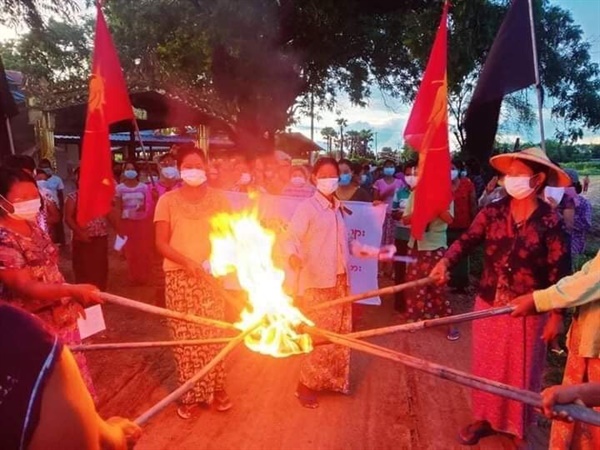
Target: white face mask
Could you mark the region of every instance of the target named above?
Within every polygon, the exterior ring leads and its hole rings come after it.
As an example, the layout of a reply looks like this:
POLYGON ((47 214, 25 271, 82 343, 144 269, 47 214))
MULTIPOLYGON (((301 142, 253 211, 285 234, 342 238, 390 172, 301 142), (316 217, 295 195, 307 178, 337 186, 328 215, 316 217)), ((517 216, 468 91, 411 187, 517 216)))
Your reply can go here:
POLYGON ((555 200, 556 204, 560 203, 565 193, 565 188, 563 187, 549 187, 549 186, 545 188, 544 192, 544 196, 547 202, 548 202, 549 199, 555 200))
POLYGON ((251 174, 249 173, 242 173, 239 180, 239 184, 244 185, 250 184, 250 183, 252 180, 251 174))
POLYGON ((302 186, 306 184, 306 180, 304 177, 300 176, 295 176, 297 177, 292 177, 291 180, 290 180, 293 185, 298 186, 302 186))
POLYGON ((459 172, 458 170, 451 170, 451 180, 456 180, 458 178, 459 172))
POLYGON ((41 201, 38 197, 37 199, 13 203, 12 204, 5 199, 6 202, 12 205, 14 212, 11 212, 2 207, 8 214, 12 218, 16 220, 22 220, 26 221, 35 222, 40 211, 41 205, 41 201))
POLYGON ((172 180, 178 178, 179 174, 179 172, 177 168, 168 166, 170 167, 165 167, 161 169, 161 173, 164 178, 172 180))
POLYGON ((322 194, 327 195, 331 195, 337 190, 339 182, 339 178, 322 178, 317 180, 317 188, 322 194))
POLYGON ((530 187, 530 183, 531 177, 525 176, 512 176, 506 175, 504 179, 504 186, 508 194, 512 197, 516 199, 523 199, 528 197, 534 192, 534 188, 530 187))
POLYGON ((418 181, 418 177, 414 175, 406 175, 405 178, 405 180, 407 184, 411 189, 415 187, 417 185, 418 181))
POLYGON ((184 182, 188 185, 194 187, 199 186, 204 183, 205 183, 207 179, 205 171, 200 169, 181 169, 181 177, 184 182))

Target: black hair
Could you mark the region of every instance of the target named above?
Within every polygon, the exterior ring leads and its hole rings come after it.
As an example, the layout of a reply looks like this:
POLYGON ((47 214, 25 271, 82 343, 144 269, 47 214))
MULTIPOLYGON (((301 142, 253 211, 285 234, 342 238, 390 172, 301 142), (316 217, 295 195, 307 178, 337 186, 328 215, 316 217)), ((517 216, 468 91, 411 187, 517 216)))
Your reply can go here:
POLYGON ((187 144, 181 145, 176 146, 176 157, 178 169, 182 167, 181 166, 186 157, 194 154, 199 156, 202 160, 205 165, 207 163, 205 154, 202 150, 191 143, 187 144))
POLYGON ((176 160, 176 158, 170 151, 159 156, 158 161, 159 163, 162 162, 168 158, 170 158, 176 160))
POLYGON ((574 187, 577 194, 581 194, 583 190, 582 184, 578 181, 574 183, 573 186, 574 187))
POLYGON ((471 175, 481 175, 481 165, 476 159, 472 158, 466 162, 466 166, 468 170, 471 175))
POLYGON ((4 165, 11 168, 23 171, 24 170, 28 171, 32 174, 36 168, 35 160, 30 156, 26 155, 9 155, 4 161, 4 165))
POLYGON ((389 164, 393 165, 394 169, 396 166, 396 162, 391 159, 386 159, 383 164, 383 168, 384 167, 389 164))
POLYGON ((351 170, 352 172, 354 164, 349 160, 345 158, 343 158, 338 161, 338 166, 344 164, 348 166, 351 170))
POLYGON ((405 163, 403 168, 403 172, 407 170, 405 169, 413 168, 418 166, 418 161, 414 160, 410 160, 405 163))
POLYGON ((19 182, 28 182, 32 184, 37 187, 37 184, 33 177, 19 168, 7 167, 0 167, 0 195, 6 198, 11 189, 13 185, 19 182))
POLYGON ((457 169, 457 170, 461 171, 465 169, 465 165, 463 161, 457 158, 454 158, 452 161, 452 165, 454 165, 457 169))
MULTIPOLYGON (((545 178, 543 182, 539 187, 538 190, 542 190, 549 185, 551 173, 551 169, 545 165, 532 161, 521 159, 519 160, 531 169, 535 175, 542 173, 545 174, 545 178)), ((558 164, 554 163, 559 167, 558 164)))
POLYGON ((327 165, 331 165, 334 166, 339 177, 340 172, 338 163, 334 158, 328 157, 320 157, 316 162, 313 168, 312 174, 316 176, 316 175, 321 168, 327 165))
POLYGON ((46 165, 51 168, 52 166, 52 164, 50 160, 46 158, 44 158, 40 160, 40 166, 45 165, 46 165))

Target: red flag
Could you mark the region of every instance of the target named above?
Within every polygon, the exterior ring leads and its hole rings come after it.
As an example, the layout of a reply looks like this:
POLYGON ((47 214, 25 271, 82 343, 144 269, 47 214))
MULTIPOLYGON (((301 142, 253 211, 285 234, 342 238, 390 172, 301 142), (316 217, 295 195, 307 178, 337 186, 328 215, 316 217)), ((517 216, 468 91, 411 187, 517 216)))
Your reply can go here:
POLYGON ((85 131, 83 140, 77 211, 77 222, 83 226, 93 219, 106 215, 111 209, 115 191, 115 184, 112 168, 112 157, 110 148, 109 127, 113 123, 125 120, 133 120, 134 116, 118 56, 100 6, 97 3, 97 15, 91 78, 89 85, 89 95, 85 131))
POLYGON ((452 199, 450 173, 450 157, 448 137, 447 76, 446 77, 447 57, 447 25, 448 3, 445 1, 441 20, 426 69, 404 132, 405 141, 419 153, 419 180, 415 190, 414 207, 411 223, 411 233, 414 238, 421 239, 428 224, 449 208, 452 199))

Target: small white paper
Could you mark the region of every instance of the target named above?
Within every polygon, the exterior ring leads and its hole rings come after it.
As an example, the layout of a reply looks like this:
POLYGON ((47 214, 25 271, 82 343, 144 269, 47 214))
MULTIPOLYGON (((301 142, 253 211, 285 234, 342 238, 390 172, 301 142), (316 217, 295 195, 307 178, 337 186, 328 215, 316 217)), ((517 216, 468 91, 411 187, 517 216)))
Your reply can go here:
POLYGON ((82 340, 93 335, 105 330, 106 328, 105 322, 102 310, 101 305, 95 305, 85 309, 86 319, 78 318, 78 325, 80 336, 82 340))
POLYGON ((128 240, 128 236, 122 237, 119 235, 117 235, 115 241, 114 246, 114 250, 117 251, 121 251, 127 242, 128 240))

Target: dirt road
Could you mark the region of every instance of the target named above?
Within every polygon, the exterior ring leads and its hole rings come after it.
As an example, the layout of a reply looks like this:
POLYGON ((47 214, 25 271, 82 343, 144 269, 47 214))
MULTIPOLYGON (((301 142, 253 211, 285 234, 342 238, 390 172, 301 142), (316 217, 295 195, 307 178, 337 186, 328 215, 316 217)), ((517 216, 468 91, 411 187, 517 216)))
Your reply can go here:
MULTIPOLYGON (((350 396, 330 395, 323 398, 319 410, 308 410, 300 407, 293 394, 296 383, 300 357, 278 360, 252 353, 241 346, 228 361, 228 390, 235 404, 233 409, 225 414, 205 409, 189 421, 179 420, 172 406, 145 426, 143 437, 136 448, 142 450, 171 450, 228 449, 243 450, 310 449, 443 450, 464 449, 455 440, 457 430, 471 420, 470 390, 384 360, 354 352, 352 363, 352 392, 350 396)), ((170 351, 164 349, 102 352, 88 354, 99 398, 100 411, 103 416, 120 415, 133 418, 147 409, 176 387, 174 363, 170 351)), ((460 326, 462 336, 458 342, 448 342, 442 329, 376 338, 370 341, 407 353, 467 371, 470 365, 470 324, 460 326)), ((109 305, 105 307, 108 330, 101 336, 93 338, 92 342, 109 342, 170 339, 165 324, 159 318, 109 305)), ((110 292, 151 302, 155 293, 153 288, 133 288, 126 283, 124 262, 113 255, 111 262, 110 292)), ((363 316, 362 329, 395 323, 389 298, 381 307, 370 307, 363 316)), ((593 249, 597 248, 600 237, 600 177, 594 177, 588 197, 595 207, 595 225, 591 238, 593 249)), ((506 437, 491 437, 472 449, 490 450, 509 449, 514 447, 506 437)), ((537 450, 547 449, 547 428, 534 428, 531 432, 531 448, 537 450)), ((453 298, 461 311, 469 310, 472 299, 453 298)), ((70 273, 65 260, 64 271, 70 273)))

